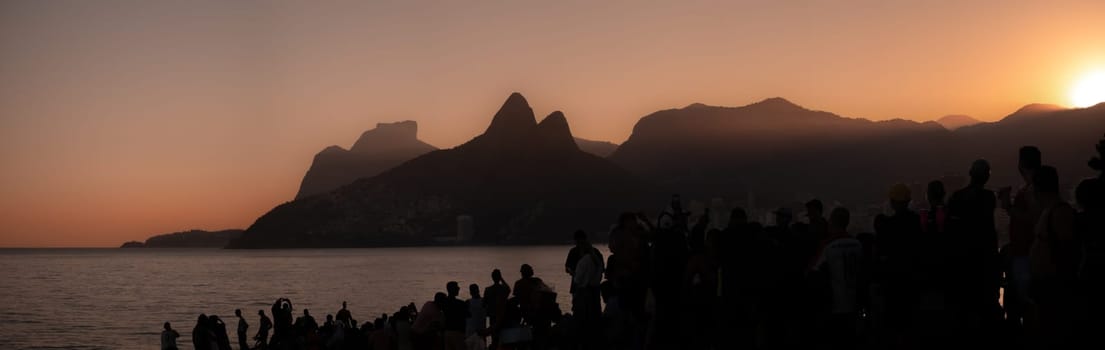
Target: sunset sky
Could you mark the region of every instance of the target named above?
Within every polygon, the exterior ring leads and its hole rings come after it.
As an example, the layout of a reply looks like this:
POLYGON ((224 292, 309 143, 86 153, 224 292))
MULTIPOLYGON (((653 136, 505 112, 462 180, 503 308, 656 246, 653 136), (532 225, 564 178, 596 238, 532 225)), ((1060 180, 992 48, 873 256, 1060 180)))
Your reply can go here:
POLYGON ((500 103, 513 91, 523 92, 540 116, 562 109, 578 137, 619 142, 625 141, 637 119, 653 111, 695 103, 738 106, 779 95, 806 107, 853 117, 931 120, 952 113, 993 121, 1030 102, 1070 105, 1070 87, 1091 71, 1105 71, 1105 1, 439 1, 334 2, 216 1, 0 1, 0 247, 113 246, 155 234, 190 229, 244 228, 272 207, 292 198, 314 154, 330 144, 349 147, 360 133, 378 123, 410 119, 420 122, 420 139, 439 147, 453 147, 482 132, 500 103))

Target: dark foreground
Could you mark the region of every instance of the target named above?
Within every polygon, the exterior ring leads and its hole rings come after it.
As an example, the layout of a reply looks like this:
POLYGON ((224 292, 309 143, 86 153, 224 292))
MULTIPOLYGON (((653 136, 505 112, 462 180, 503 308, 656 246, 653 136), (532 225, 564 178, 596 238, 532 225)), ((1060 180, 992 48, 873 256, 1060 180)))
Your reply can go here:
MULTIPOLYGON (((948 195, 939 180, 930 183, 919 211, 910 206, 916 196, 905 185, 893 185, 887 196, 894 213, 875 217, 874 233, 852 234, 849 230, 851 215, 845 208, 835 208, 825 217, 821 201, 808 201, 804 220, 797 223, 789 210, 776 211, 773 226, 750 222, 742 209, 732 210, 726 229, 708 229, 709 211, 693 220, 676 196, 665 213, 654 219, 633 213, 623 213, 610 233, 609 257, 592 246, 585 231, 575 233, 576 246, 566 253, 564 269, 571 277, 571 306, 557 304, 557 294, 524 263, 519 270, 522 278, 509 285, 495 269, 486 288, 471 283, 463 300, 459 283, 451 282, 424 304, 396 305, 396 312, 356 317, 345 307, 318 322, 307 310, 297 310, 289 299, 278 299, 270 308, 248 312, 229 324, 200 315, 190 340, 197 349, 265 348, 280 349, 798 349, 802 348, 881 349, 950 347, 1028 349, 1100 348, 1101 340, 1094 333, 1104 329, 1102 303, 1092 296, 1105 282, 1105 179, 1087 179, 1077 186, 1075 203, 1068 203, 1060 193, 1059 175, 1033 146, 1019 150, 1024 188, 994 192, 986 188, 991 170, 983 159, 970 164, 971 184, 948 195), (1010 243, 999 248, 993 213, 1005 210, 1010 218, 1010 243)), ((175 331, 166 329, 162 339, 171 343, 175 331)), ((1100 172, 1102 163, 1097 157, 1090 165, 1100 172)), ((1097 150, 1105 154, 1105 142, 1097 150)))

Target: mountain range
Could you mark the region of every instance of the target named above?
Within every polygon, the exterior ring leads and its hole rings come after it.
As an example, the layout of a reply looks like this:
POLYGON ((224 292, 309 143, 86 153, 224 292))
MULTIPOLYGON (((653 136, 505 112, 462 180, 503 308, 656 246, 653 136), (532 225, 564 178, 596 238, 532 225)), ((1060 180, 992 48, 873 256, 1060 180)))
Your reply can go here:
POLYGON ((931 123, 902 120, 872 121, 808 109, 781 98, 771 98, 742 107, 722 107, 699 104, 656 112, 640 118, 628 140, 619 146, 574 138, 564 114, 556 111, 538 122, 524 97, 515 92, 502 104, 484 133, 453 149, 436 150, 416 139, 416 123, 382 124, 364 134, 350 150, 330 150, 351 160, 343 167, 317 156, 303 183, 320 183, 318 174, 342 172, 341 179, 307 192, 259 217, 230 247, 240 248, 411 245, 458 239, 466 243, 545 243, 569 241, 568 234, 577 228, 603 232, 620 211, 654 207, 676 191, 691 199, 740 198, 754 194, 761 205, 779 205, 813 198, 859 206, 882 202, 887 188, 895 182, 919 183, 965 172, 975 158, 988 158, 994 170, 990 187, 1020 184, 1015 168, 1018 147, 1031 144, 1042 148, 1045 163, 1056 166, 1067 186, 1092 173, 1086 164, 1105 128, 1105 104, 1083 109, 1066 109, 1051 105, 1031 104, 998 121, 974 123, 959 117, 931 123), (364 150, 415 149, 423 154, 389 158, 394 168, 359 171, 354 163, 374 161, 364 150), (401 137, 386 136, 393 127, 401 137))
POLYGON ((484 133, 457 147, 423 154, 372 177, 362 178, 330 192, 301 198, 278 206, 258 219, 231 247, 240 248, 277 247, 316 247, 423 244, 442 238, 456 238, 464 221, 473 227, 470 241, 477 243, 545 243, 570 241, 570 234, 574 229, 605 230, 620 211, 643 201, 648 189, 636 176, 607 160, 581 150, 571 133, 566 117, 560 112, 553 112, 538 123, 529 104, 521 94, 510 95, 496 113, 484 133))
MULTIPOLYGON (((303 179, 295 199, 329 192, 358 179, 371 177, 421 155, 437 149, 433 146, 417 139, 417 121, 402 121, 391 123, 378 123, 376 127, 363 133, 349 150, 336 145, 327 147, 315 155, 311 165, 303 179)), ((594 141, 574 137, 575 144, 584 151, 604 158, 614 151, 619 145, 604 141, 594 141)))
POLYGON ((781 98, 772 98, 741 107, 718 107, 695 104, 684 108, 660 111, 641 118, 630 137, 610 156, 611 160, 647 180, 697 196, 739 197, 749 193, 786 202, 815 196, 847 203, 857 203, 882 198, 886 188, 897 182, 924 182, 950 174, 964 174, 974 158, 989 159, 994 170, 991 184, 999 186, 1020 184, 1015 170, 1017 150, 1023 145, 1036 145, 1042 150, 1045 163, 1056 166, 1067 183, 1091 174, 1086 162, 1093 153, 1092 147, 1105 131, 1105 104, 1083 109, 1065 109, 1050 105, 1029 105, 994 123, 980 123, 951 130, 935 122, 917 122, 898 119, 878 122, 807 109, 781 98))

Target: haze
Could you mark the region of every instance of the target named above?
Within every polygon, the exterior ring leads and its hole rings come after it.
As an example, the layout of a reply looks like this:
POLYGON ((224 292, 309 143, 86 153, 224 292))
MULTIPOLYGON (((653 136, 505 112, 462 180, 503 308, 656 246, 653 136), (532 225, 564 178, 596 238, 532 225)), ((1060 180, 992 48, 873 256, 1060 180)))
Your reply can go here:
POLYGON ((244 228, 273 206, 291 199, 314 154, 332 143, 348 147, 361 132, 382 121, 418 120, 421 139, 439 147, 452 147, 483 131, 501 101, 513 90, 525 93, 541 116, 555 109, 564 111, 577 137, 622 142, 638 118, 654 111, 697 103, 739 106, 777 95, 808 107, 853 117, 929 120, 956 113, 991 121, 1032 102, 1067 104, 1068 87, 1084 72, 1105 67, 1105 1, 914 1, 667 2, 565 1, 320 2, 3 1, 0 8, 0 247, 115 246, 126 240, 143 240, 152 234, 191 229, 244 228))

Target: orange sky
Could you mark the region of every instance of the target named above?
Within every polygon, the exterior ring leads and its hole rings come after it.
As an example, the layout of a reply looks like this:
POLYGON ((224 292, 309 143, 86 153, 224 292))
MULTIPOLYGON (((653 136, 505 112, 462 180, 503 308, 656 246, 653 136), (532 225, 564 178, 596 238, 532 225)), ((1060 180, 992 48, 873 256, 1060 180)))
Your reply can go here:
POLYGON ((63 246, 113 246, 166 231, 244 227, 273 206, 292 198, 313 154, 332 143, 348 147, 362 131, 382 121, 418 120, 422 139, 441 148, 457 145, 482 132, 499 104, 513 91, 525 93, 539 115, 563 109, 577 136, 622 142, 638 118, 656 110, 700 102, 716 105, 741 105, 778 95, 808 107, 854 117, 930 120, 948 114, 965 114, 992 121, 1030 102, 1068 104, 1068 87, 1084 72, 1105 67, 1105 1, 670 1, 499 1, 295 3, 239 1, 99 1, 0 1, 0 220, 0 247, 63 246))

